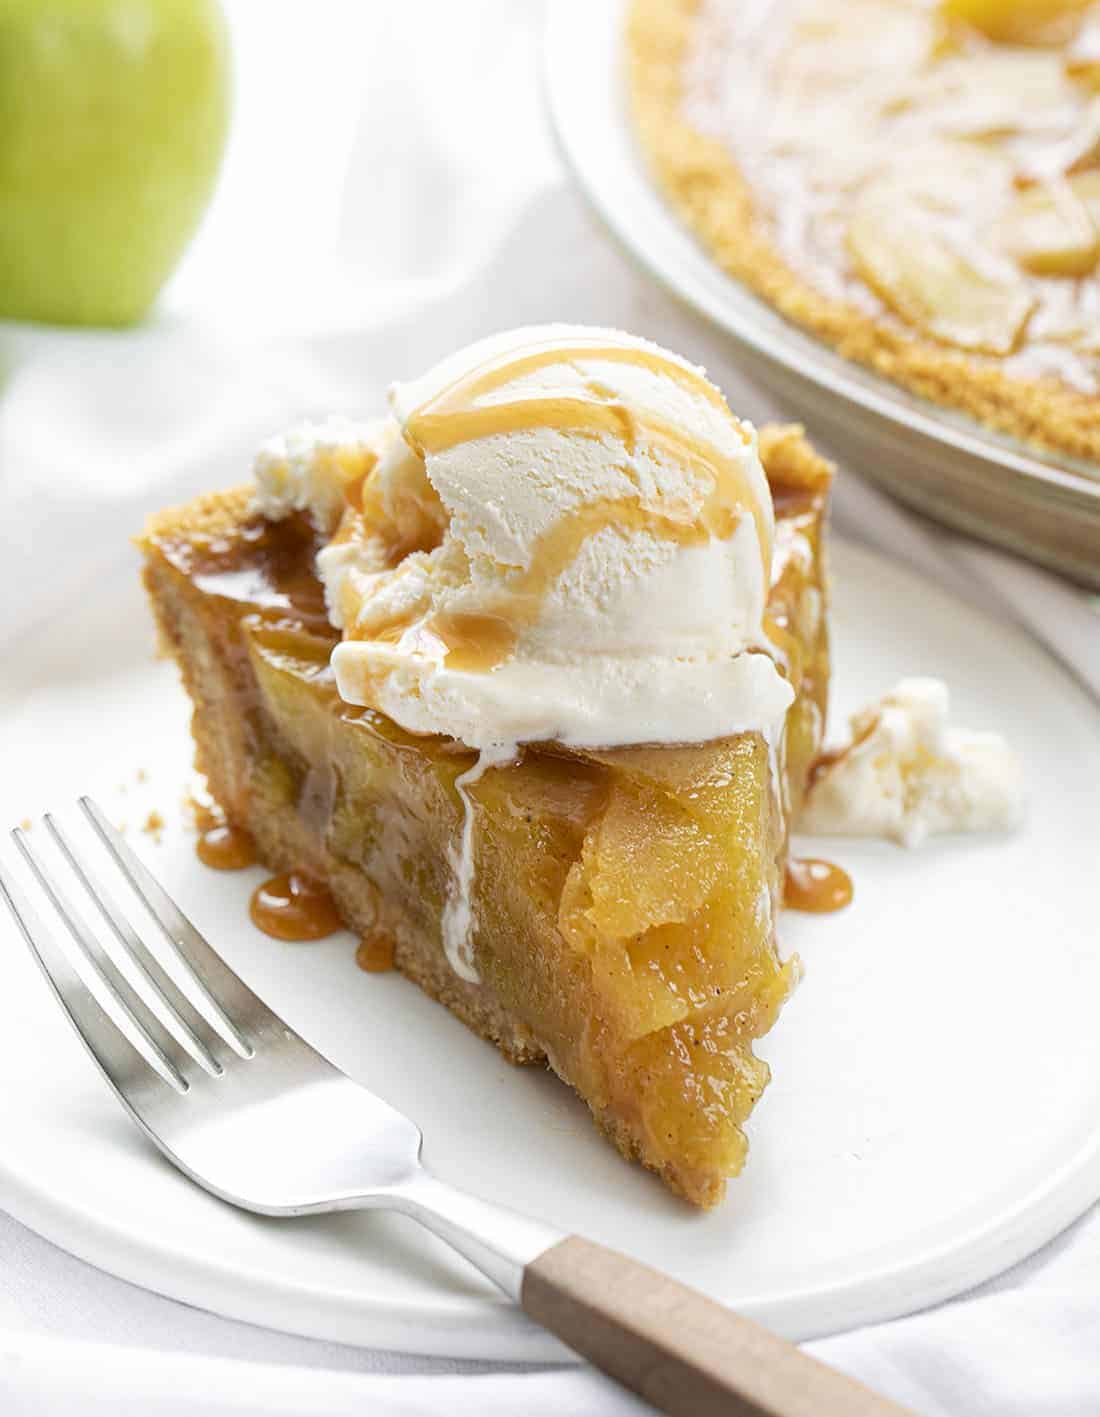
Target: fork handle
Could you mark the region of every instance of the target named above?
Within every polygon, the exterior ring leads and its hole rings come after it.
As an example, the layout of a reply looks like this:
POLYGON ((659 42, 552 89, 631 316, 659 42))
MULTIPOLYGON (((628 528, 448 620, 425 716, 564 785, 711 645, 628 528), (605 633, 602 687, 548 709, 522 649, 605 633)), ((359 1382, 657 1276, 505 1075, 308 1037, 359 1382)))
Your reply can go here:
POLYGON ((541 1325, 590 1362, 672 1417, 888 1417, 905 1411, 844 1375, 799 1352, 798 1348, 664 1274, 578 1236, 563 1237, 561 1231, 455 1188, 422 1169, 385 1197, 385 1203, 414 1217, 470 1260, 541 1325))
POLYGON ((665 1413, 680 1417, 896 1417, 906 1411, 850 1378, 800 1352, 797 1347, 656 1270, 576 1235, 552 1245, 525 1267, 519 1302, 529 1316, 595 1365, 665 1413))

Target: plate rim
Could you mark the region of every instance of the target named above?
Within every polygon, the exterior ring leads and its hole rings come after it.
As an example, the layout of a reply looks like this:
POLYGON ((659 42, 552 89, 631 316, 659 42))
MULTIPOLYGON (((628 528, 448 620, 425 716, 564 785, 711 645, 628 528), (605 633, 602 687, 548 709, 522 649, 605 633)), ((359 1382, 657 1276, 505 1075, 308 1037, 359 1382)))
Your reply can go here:
MULTIPOLYGON (((570 1362, 572 1357, 503 1298, 466 1296, 429 1302, 377 1298, 349 1303, 348 1295, 285 1277, 273 1287, 268 1276, 211 1261, 209 1250, 197 1255, 181 1241, 174 1249, 169 1237, 136 1235, 48 1185, 35 1187, 0 1152, 0 1205, 31 1229, 79 1258, 143 1288, 233 1319, 325 1341, 434 1356, 536 1362, 570 1362)), ((772 1297, 744 1298, 738 1311, 801 1341, 888 1321, 941 1302, 1000 1274, 1054 1239, 1100 1197, 1100 1123, 1063 1152, 1060 1167, 958 1242, 933 1243, 903 1263, 866 1268, 860 1275, 772 1297)), ((878 566, 918 587, 924 583, 916 572, 861 543, 835 537, 832 547, 849 563, 862 563, 864 576, 878 566)), ((949 602, 963 605, 977 626, 988 624, 1002 638, 1042 651, 1018 626, 996 619, 941 587, 936 592, 949 602)), ((1055 664, 1050 667, 1069 695, 1084 708, 1100 742, 1100 709, 1067 671, 1055 664)))
POLYGON ((624 252, 675 298, 772 364, 870 414, 933 443, 946 444, 959 453, 1013 474, 1018 492, 1038 498, 1041 491, 1100 516, 1100 468, 1060 454, 1043 455, 952 410, 942 410, 843 357, 809 333, 794 326, 718 266, 668 207, 645 171, 625 115, 620 36, 629 0, 606 0, 596 7, 583 0, 557 0, 546 9, 543 34, 542 90, 552 136, 561 159, 595 215, 624 252), (685 260, 668 266, 652 248, 653 236, 641 236, 605 196, 597 145, 581 140, 582 129, 592 130, 590 101, 605 107, 612 121, 610 127, 629 156, 616 174, 630 182, 660 237, 675 242, 685 260), (702 279, 717 279, 728 288, 728 302, 720 303, 703 289, 702 279), (778 339, 755 325, 742 306, 781 326, 778 339), (585 82, 585 74, 601 76, 603 83, 585 82))

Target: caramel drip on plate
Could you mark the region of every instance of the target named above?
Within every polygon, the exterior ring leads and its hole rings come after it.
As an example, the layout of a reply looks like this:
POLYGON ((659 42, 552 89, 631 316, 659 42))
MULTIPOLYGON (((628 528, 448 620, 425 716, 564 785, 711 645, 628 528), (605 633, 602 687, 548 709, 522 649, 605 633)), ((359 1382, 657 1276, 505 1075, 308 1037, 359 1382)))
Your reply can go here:
POLYGON ((259 886, 253 894, 250 905, 250 915, 254 924, 266 934, 284 941, 310 941, 324 938, 343 927, 333 899, 322 885, 295 871, 273 877, 259 886))
POLYGON ((384 930, 376 930, 361 940, 356 953, 356 962, 364 972, 374 973, 388 972, 394 968, 395 950, 395 941, 393 935, 384 930))
POLYGON ((851 879, 843 869, 832 863, 814 858, 792 859, 787 864, 784 892, 784 905, 788 908, 811 913, 829 913, 846 907, 853 899, 854 889, 851 879))
POLYGON ((256 857, 255 846, 251 835, 242 829, 236 828, 224 822, 217 822, 202 831, 196 842, 196 854, 204 865, 219 870, 239 870, 254 864, 256 857))

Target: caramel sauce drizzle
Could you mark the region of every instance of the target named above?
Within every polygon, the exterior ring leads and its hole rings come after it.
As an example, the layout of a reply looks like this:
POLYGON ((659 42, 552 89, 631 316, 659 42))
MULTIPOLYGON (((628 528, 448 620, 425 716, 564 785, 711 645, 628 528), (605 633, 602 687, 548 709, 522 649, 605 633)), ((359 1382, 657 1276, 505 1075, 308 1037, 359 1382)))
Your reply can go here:
MULTIPOLYGON (((406 556, 419 551, 430 552, 440 544, 446 524, 446 513, 424 470, 420 468, 415 479, 406 476, 399 488, 390 490, 390 504, 388 508, 373 473, 364 483, 358 499, 357 522, 349 528, 350 535, 360 540, 365 535, 366 523, 370 524, 371 534, 383 542, 387 564, 395 568, 406 556)), ((411 459, 415 456, 410 448, 408 454, 411 459)))
MULTIPOLYGON (((363 541, 367 535, 367 524, 362 510, 350 504, 344 511, 337 528, 329 540, 329 544, 334 546, 363 541)), ((361 505, 364 489, 360 488, 360 504, 361 505)))
POLYGON ((789 859, 787 864, 784 891, 784 905, 788 908, 811 913, 830 913, 844 908, 853 900, 854 888, 851 878, 841 867, 819 858, 789 859))
MULTIPOLYGON (((439 452, 499 433, 531 431, 548 428, 593 434, 611 433, 622 438, 629 453, 634 453, 642 434, 650 445, 711 480, 712 488, 697 519, 705 534, 728 538, 746 509, 753 515, 765 565, 770 564, 771 536, 764 513, 750 488, 738 462, 695 440, 685 438, 673 425, 653 413, 639 414, 620 403, 608 403, 595 398, 558 396, 521 398, 515 401, 435 411, 435 403, 411 416, 406 432, 420 455, 439 452)), ((653 517, 660 518, 660 509, 652 509, 653 517)))
MULTIPOLYGON (((539 539, 531 565, 512 579, 506 604, 502 603, 499 612, 439 612, 429 626, 447 648, 446 662, 451 669, 485 673, 510 656, 523 629, 536 620, 547 590, 576 557, 584 541, 609 525, 650 532, 685 545, 701 544, 709 533, 686 509, 680 517, 671 510, 663 511, 647 508, 637 496, 581 504, 563 517, 539 539)), ((416 620, 421 610, 416 605, 399 618, 371 627, 369 638, 377 642, 394 644, 416 620)))
POLYGON ((707 540, 707 533, 695 520, 647 508, 637 496, 582 504, 563 517, 539 539, 531 564, 510 582, 508 601, 499 614, 441 613, 434 618, 431 627, 448 648, 447 661, 450 668, 485 672, 510 656, 523 629, 536 620, 546 592, 577 555, 583 542, 608 526, 648 531, 687 546, 707 540))
POLYGON ((855 734, 850 742, 831 749, 822 749, 812 761, 807 786, 811 787, 837 764, 845 759, 856 749, 862 745, 878 726, 880 719, 880 713, 868 714, 859 731, 855 734))
POLYGON ((250 901, 250 915, 254 924, 265 933, 280 940, 297 942, 319 940, 342 928, 342 922, 332 898, 323 885, 300 873, 293 872, 275 876, 257 887, 250 901))
POLYGON ((765 636, 778 652, 782 665, 786 670, 788 679, 797 691, 803 679, 803 647, 797 636, 789 629, 789 617, 785 610, 781 609, 772 613, 766 613, 763 618, 763 628, 765 636))
POLYGON ((608 344, 597 336, 582 338, 567 348, 552 340, 532 347, 529 354, 517 357, 508 353, 460 378, 440 395, 442 399, 449 399, 460 390, 468 398, 471 380, 476 388, 473 397, 482 397, 506 383, 556 363, 572 363, 584 359, 604 363, 629 363, 668 378, 725 412, 729 410, 722 395, 708 380, 692 368, 680 364, 655 351, 630 345, 608 344))
POLYGON ((203 864, 213 869, 227 871, 244 869, 256 861, 255 845, 250 834, 223 821, 218 821, 203 830, 196 841, 196 854, 203 864))
POLYGON ((530 566, 514 579, 497 613, 438 615, 431 627, 447 647, 447 663, 453 668, 486 672, 510 656, 524 627, 534 621, 547 590, 573 560, 585 540, 609 526, 623 526, 688 545, 729 537, 746 510, 753 516, 764 567, 771 566, 771 529, 738 461, 697 440, 691 439, 656 414, 639 414, 608 395, 606 387, 590 380, 588 390, 603 397, 567 396, 521 398, 493 403, 477 403, 497 388, 544 367, 584 359, 633 363, 667 376, 728 414, 725 400, 700 375, 650 351, 593 343, 564 348, 553 343, 519 358, 507 357, 464 376, 409 416, 405 436, 421 457, 497 434, 549 428, 590 435, 610 434, 621 439, 632 456, 641 439, 710 481, 711 489, 700 512, 648 504, 639 496, 606 499, 578 507, 538 539, 530 566))
POLYGON ((516 607, 511 607, 509 616, 480 612, 439 612, 432 620, 432 630, 446 646, 445 660, 449 668, 459 671, 485 672, 507 659, 514 650, 521 628, 521 620, 516 607))
POLYGON ((364 937, 357 948, 356 961, 359 967, 366 972, 371 973, 388 972, 394 968, 395 954, 395 941, 393 935, 387 931, 379 929, 364 937))

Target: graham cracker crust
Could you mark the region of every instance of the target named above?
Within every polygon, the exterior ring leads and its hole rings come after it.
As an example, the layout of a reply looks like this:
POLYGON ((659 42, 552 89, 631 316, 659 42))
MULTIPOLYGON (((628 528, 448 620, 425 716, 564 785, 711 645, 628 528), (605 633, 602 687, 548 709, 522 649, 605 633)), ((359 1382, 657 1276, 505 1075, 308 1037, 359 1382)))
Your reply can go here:
POLYGON ((720 267, 784 315, 844 356, 937 405, 957 409, 984 425, 1044 449, 1100 464, 1100 401, 1054 380, 1028 380, 1012 376, 925 338, 894 329, 854 305, 824 295, 780 258, 750 186, 725 146, 690 123, 683 112, 683 74, 702 0, 631 0, 626 33, 629 90, 636 135, 662 194, 720 267))

